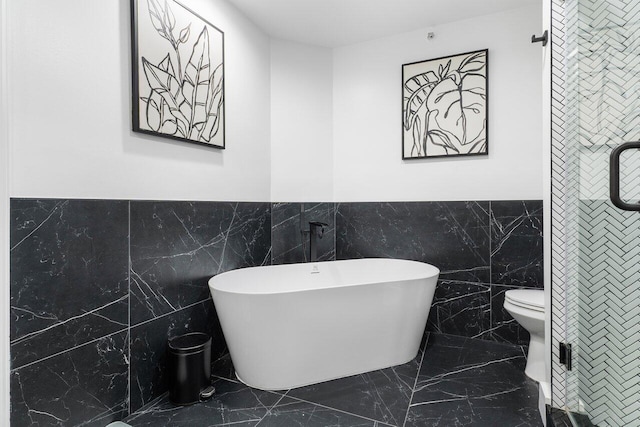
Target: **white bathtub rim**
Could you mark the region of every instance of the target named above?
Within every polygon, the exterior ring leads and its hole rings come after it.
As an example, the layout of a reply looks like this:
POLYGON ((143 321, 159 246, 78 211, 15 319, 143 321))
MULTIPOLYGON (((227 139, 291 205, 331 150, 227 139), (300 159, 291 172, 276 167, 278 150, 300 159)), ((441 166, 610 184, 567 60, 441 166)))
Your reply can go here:
POLYGON ((372 285, 394 281, 410 281, 439 276, 440 270, 434 265, 419 261, 393 258, 361 258, 355 259, 287 264, 247 267, 240 268, 221 273, 210 278, 208 282, 211 293, 220 292, 248 295, 266 295, 313 291, 331 288, 372 285), (424 270, 406 277, 398 278, 383 277, 376 279, 369 277, 364 277, 359 280, 342 283, 337 283, 329 277, 323 276, 322 273, 328 265, 350 264, 364 264, 372 261, 388 263, 396 266, 409 265, 424 270), (307 272, 297 271, 297 275, 303 273, 305 277, 310 278, 305 285, 294 288, 284 288, 280 285, 275 288, 267 286, 255 286, 249 290, 244 285, 230 279, 234 276, 246 274, 250 271, 254 272, 263 271, 272 274, 281 269, 283 273, 292 274, 292 269, 308 268, 307 272), (321 274, 313 274, 317 268, 321 274), (312 285, 312 281, 320 282, 312 285))

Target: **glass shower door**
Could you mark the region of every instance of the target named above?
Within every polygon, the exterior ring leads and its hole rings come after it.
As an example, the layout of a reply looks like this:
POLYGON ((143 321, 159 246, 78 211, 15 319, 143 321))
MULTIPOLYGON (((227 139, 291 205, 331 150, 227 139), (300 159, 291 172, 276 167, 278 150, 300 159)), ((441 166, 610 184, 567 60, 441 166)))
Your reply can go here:
POLYGON ((552 175, 553 226, 552 245, 552 320, 553 326, 552 397, 554 406, 564 406, 570 411, 583 413, 597 426, 640 426, 640 142, 640 70, 640 3, 636 0, 553 0, 552 19, 554 27, 552 87, 554 91, 552 128, 554 132, 552 154, 554 165, 552 175), (570 364, 561 364, 557 358, 563 344, 570 344, 570 364))

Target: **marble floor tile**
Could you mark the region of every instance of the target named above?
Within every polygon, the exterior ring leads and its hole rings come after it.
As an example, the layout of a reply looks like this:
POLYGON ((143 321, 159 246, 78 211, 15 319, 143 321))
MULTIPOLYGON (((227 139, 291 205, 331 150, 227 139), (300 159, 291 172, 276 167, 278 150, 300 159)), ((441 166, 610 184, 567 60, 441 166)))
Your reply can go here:
POLYGON ((212 361, 212 366, 211 373, 213 377, 225 379, 237 382, 239 382, 235 374, 235 370, 229 353, 226 353, 212 361))
POLYGON ((572 423, 567 413, 563 410, 557 408, 553 408, 546 405, 547 421, 547 427, 572 427, 572 423))
POLYGON ((212 371, 216 381, 217 393, 210 401, 187 407, 173 407, 166 397, 133 415, 127 421, 133 426, 210 426, 225 425, 258 427, 281 426, 372 426, 376 427, 389 426, 538 426, 542 425, 537 406, 537 384, 524 375, 525 357, 520 346, 511 345, 448 335, 427 333, 417 357, 407 364, 281 392, 269 392, 252 389, 237 381, 230 356, 226 355, 214 361, 212 371))
POLYGON ((280 427, 284 426, 326 427, 380 427, 388 425, 330 408, 316 405, 312 403, 285 397, 257 424, 257 427, 280 427))
POLYGON ((504 426, 540 426, 541 420, 537 408, 538 393, 537 384, 524 375, 525 359, 519 347, 459 337, 443 335, 434 335, 429 341, 425 353, 409 410, 405 426, 453 426, 464 425, 485 426, 489 425, 504 426))
POLYGON ((406 364, 331 381, 290 390, 288 396, 315 403, 393 425, 401 425, 407 410, 411 397, 416 375, 419 369, 422 354, 420 351, 415 359, 406 364))
POLYGON ((169 401, 168 396, 128 417, 125 421, 132 426, 148 426, 187 427, 210 426, 255 426, 267 414, 268 410, 282 398, 280 394, 253 389, 236 382, 219 379, 213 382, 216 392, 212 398, 204 402, 188 406, 175 406, 169 401))

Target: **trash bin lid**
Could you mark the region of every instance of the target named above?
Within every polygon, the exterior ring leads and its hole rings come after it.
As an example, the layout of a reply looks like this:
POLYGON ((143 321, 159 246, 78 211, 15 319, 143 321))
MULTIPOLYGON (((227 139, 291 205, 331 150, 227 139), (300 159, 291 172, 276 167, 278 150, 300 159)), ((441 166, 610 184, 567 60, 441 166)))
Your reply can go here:
POLYGON ((208 334, 197 332, 192 332, 169 339, 168 344, 170 350, 176 353, 191 352, 203 349, 207 346, 211 346, 211 338, 208 334))

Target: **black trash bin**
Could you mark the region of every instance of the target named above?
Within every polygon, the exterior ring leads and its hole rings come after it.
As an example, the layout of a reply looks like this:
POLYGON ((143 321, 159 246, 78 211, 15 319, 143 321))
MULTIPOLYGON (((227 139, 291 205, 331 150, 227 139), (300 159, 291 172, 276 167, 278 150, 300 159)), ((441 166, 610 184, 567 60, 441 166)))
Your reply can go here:
POLYGON ((194 332, 171 338, 168 342, 168 372, 169 394, 170 400, 176 405, 190 405, 213 396, 214 389, 211 385, 211 337, 205 333, 194 332))

